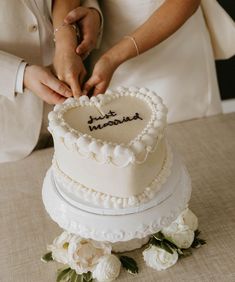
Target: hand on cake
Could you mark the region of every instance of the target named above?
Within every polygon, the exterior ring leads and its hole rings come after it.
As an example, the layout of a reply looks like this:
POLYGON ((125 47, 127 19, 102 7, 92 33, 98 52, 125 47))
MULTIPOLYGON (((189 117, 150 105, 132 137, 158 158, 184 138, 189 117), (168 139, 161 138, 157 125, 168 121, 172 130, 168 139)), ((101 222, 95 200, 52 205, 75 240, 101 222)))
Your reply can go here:
POLYGON ((28 89, 38 96, 43 100, 49 104, 58 104, 64 102, 65 99, 72 96, 72 92, 67 85, 56 78, 48 68, 35 65, 26 66, 24 77, 24 87, 28 89))
POLYGON ((85 84, 83 90, 83 94, 87 94, 88 92, 92 91, 92 95, 96 95, 105 93, 106 89, 107 89, 113 74, 117 67, 113 62, 108 56, 102 56, 96 63, 92 74, 88 81, 85 84))
POLYGON ((65 20, 64 20, 66 24, 70 24, 77 23, 82 36, 81 37, 82 40, 76 49, 77 54, 81 56, 83 60, 86 58, 95 47, 97 43, 97 40, 100 33, 101 19, 99 12, 96 9, 92 8, 81 7, 77 7, 77 8, 73 10, 66 16, 65 20))

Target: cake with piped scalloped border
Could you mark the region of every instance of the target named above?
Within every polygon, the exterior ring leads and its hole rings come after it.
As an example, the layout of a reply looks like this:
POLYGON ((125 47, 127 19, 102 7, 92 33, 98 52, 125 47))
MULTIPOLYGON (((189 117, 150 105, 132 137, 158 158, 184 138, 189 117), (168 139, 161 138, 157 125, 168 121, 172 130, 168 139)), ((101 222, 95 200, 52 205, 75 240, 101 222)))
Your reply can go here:
POLYGON ((167 122, 167 110, 160 97, 155 93, 145 88, 129 87, 130 88, 120 87, 115 90, 107 90, 105 94, 101 94, 92 97, 82 96, 78 99, 68 98, 63 104, 55 106, 53 111, 49 113, 49 130, 53 136, 55 149, 53 161, 53 173, 58 182, 84 201, 99 207, 121 209, 136 206, 148 201, 155 196, 170 173, 172 162, 172 153, 165 137, 165 130, 167 122))

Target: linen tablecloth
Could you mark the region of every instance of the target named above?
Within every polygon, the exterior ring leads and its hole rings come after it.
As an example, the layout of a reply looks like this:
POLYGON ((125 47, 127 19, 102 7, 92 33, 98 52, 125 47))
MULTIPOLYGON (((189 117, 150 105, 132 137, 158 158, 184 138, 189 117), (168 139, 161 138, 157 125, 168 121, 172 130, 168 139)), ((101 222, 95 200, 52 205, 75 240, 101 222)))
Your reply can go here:
MULTIPOLYGON (((224 115, 173 124, 168 127, 168 138, 182 156, 191 176, 193 189, 190 207, 199 218, 199 225, 203 238, 207 239, 207 244, 201 248, 194 251, 192 256, 179 260, 177 264, 166 271, 158 272, 146 267, 143 260, 141 249, 129 253, 138 263, 140 272, 137 276, 133 276, 122 270, 120 277, 117 281, 144 281, 149 282, 166 281, 235 281, 235 138, 235 113, 232 114, 224 115)), ((0 165, 0 282, 55 282, 55 274, 59 265, 53 262, 45 264, 40 261, 40 257, 46 252, 46 245, 61 233, 61 229, 50 219, 44 208, 41 197, 41 190, 44 177, 47 170, 50 166, 53 153, 53 148, 33 152, 28 158, 21 161, 0 165)))

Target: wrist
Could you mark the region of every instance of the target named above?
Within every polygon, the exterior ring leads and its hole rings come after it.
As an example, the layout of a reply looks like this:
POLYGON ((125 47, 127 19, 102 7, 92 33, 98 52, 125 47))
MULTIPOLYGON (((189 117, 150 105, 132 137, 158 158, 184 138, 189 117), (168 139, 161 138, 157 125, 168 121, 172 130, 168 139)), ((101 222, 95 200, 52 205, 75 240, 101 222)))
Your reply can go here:
POLYGON ((61 26, 55 29, 54 31, 54 35, 55 47, 61 49, 61 48, 64 50, 75 50, 77 46, 78 42, 79 33, 78 28, 74 25, 61 25, 61 26))
POLYGON ((109 60, 116 68, 127 60, 136 56, 136 51, 133 47, 133 43, 129 40, 127 40, 124 38, 120 41, 105 53, 103 56, 109 60))

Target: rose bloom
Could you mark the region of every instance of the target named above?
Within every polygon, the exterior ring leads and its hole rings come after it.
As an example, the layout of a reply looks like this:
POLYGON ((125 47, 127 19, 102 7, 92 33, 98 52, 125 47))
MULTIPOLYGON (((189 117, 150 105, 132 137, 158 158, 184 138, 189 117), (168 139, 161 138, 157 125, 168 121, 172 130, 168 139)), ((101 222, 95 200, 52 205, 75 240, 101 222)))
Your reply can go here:
POLYGON ((52 252, 52 255, 53 259, 60 263, 67 264, 69 260, 68 257, 68 249, 69 243, 73 235, 69 233, 66 231, 64 231, 60 236, 56 237, 51 245, 48 245, 47 249, 52 252))
POLYGON ((77 274, 87 273, 89 271, 93 271, 95 267, 99 260, 102 256, 111 254, 111 247, 108 243, 100 242, 88 239, 85 239, 78 236, 74 236, 70 241, 68 248, 68 253, 69 263, 68 263, 71 268, 75 270, 77 274))
POLYGON ((188 208, 182 212, 175 221, 172 222, 169 226, 162 229, 161 231, 166 238, 170 241, 174 243, 178 248, 181 248, 186 249, 190 247, 194 239, 194 232, 198 227, 198 219, 188 208))
POLYGON ((198 219, 194 213, 188 208, 182 212, 176 220, 175 222, 179 223, 177 224, 187 225, 192 231, 196 231, 198 228, 198 219))
POLYGON ((177 262, 178 258, 178 253, 174 250, 173 249, 173 254, 171 254, 163 249, 159 247, 155 246, 151 246, 151 247, 146 249, 143 253, 144 260, 148 266, 158 271, 164 270, 172 266, 177 262))
POLYGON ((93 272, 93 278, 97 279, 97 281, 108 282, 114 281, 119 275, 121 266, 121 262, 120 261, 116 256, 111 254, 112 255, 107 255, 100 258, 99 262, 93 272))

